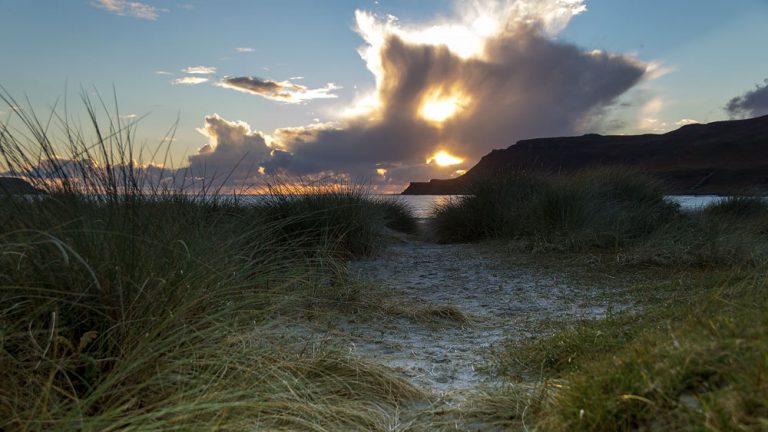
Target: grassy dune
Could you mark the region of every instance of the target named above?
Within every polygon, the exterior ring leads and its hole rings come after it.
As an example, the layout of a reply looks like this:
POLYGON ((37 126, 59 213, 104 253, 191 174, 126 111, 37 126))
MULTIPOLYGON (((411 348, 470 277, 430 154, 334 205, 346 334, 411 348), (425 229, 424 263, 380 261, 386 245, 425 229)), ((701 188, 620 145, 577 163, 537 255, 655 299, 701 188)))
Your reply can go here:
POLYGON ((34 203, 10 197, 0 199, 0 216, 3 221, 0 237, 0 321, 2 328, 0 335, 0 417, 3 428, 27 430, 114 429, 158 430, 208 428, 238 429, 245 427, 317 429, 386 429, 396 407, 421 392, 380 367, 365 363, 329 348, 277 338, 273 329, 278 316, 296 316, 319 296, 354 301, 345 285, 341 258, 373 251, 379 222, 385 219, 383 208, 356 193, 339 191, 332 195, 307 197, 279 205, 290 211, 291 218, 275 215, 271 206, 243 207, 213 199, 202 202, 181 195, 149 198, 135 196, 127 203, 58 193, 34 203), (318 219, 317 213, 344 212, 345 218, 318 219), (320 219, 326 230, 312 231, 320 219), (294 224, 307 224, 307 232, 294 228, 294 224), (311 199, 311 209, 302 208, 311 199))
POLYGON ((574 250, 619 247, 634 239, 648 235, 673 218, 677 212, 675 206, 664 201, 659 184, 639 173, 620 169, 609 168, 588 171, 566 176, 546 176, 523 173, 511 174, 491 182, 480 183, 467 195, 435 209, 434 229, 441 242, 471 241, 485 239, 525 239, 539 247, 574 250))
POLYGON ((755 266, 768 259, 768 244, 765 237, 768 232, 768 203, 758 198, 746 197, 733 197, 696 212, 682 212, 677 205, 666 201, 657 182, 643 174, 619 168, 604 168, 567 175, 546 176, 521 173, 513 174, 494 181, 478 184, 472 193, 435 208, 432 229, 438 241, 447 243, 489 240, 504 240, 516 245, 522 251, 541 253, 562 252, 611 253, 624 262, 666 265, 706 266, 748 263, 755 266))
POLYGON ((768 205, 763 199, 744 197, 728 198, 695 212, 683 212, 665 201, 652 179, 616 170, 600 170, 569 176, 543 177, 516 175, 495 183, 478 186, 476 193, 436 209, 434 230, 442 241, 501 240, 516 250, 534 251, 545 260, 587 262, 586 267, 614 280, 625 280, 642 308, 570 326, 543 338, 510 342, 494 359, 492 372, 508 384, 471 400, 460 415, 501 429, 610 431, 617 430, 766 430, 768 426, 768 294, 766 272, 768 253, 768 205))
POLYGON ((20 114, 26 133, 1 126, 0 145, 6 170, 22 174, 41 159, 51 161, 28 179, 50 194, 42 200, 0 195, 0 430, 392 430, 399 407, 424 396, 421 391, 381 366, 361 361, 327 344, 310 343, 274 330, 325 301, 357 301, 344 273, 344 260, 377 252, 387 225, 400 230, 415 226, 407 208, 397 203, 376 201, 361 189, 334 186, 312 195, 276 193, 257 206, 244 206, 204 189, 191 194, 181 188, 152 182, 137 165, 132 128, 110 123, 102 129, 90 104, 93 142, 85 140, 86 133, 63 123, 65 141, 54 141, 46 124, 27 111, 20 114), (102 169, 95 169, 90 160, 98 160, 102 169))

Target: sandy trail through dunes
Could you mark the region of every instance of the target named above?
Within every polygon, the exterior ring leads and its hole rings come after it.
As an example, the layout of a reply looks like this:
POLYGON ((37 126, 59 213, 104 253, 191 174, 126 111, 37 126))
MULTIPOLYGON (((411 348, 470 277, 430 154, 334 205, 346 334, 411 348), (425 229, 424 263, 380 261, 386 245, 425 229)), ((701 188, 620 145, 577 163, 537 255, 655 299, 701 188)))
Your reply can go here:
POLYGON ((487 363, 490 351, 508 338, 539 338, 549 330, 580 319, 602 318, 611 310, 623 309, 625 305, 611 303, 610 287, 592 288, 570 284, 566 275, 536 263, 529 258, 504 256, 498 249, 487 245, 441 245, 417 241, 401 240, 393 244, 380 257, 353 262, 350 266, 350 275, 399 296, 406 306, 424 310, 452 305, 471 318, 469 323, 444 320, 421 322, 397 316, 373 320, 350 320, 339 323, 339 330, 347 336, 350 351, 365 358, 370 358, 394 368, 421 387, 442 395, 464 391, 483 384, 493 384, 480 369, 487 363))

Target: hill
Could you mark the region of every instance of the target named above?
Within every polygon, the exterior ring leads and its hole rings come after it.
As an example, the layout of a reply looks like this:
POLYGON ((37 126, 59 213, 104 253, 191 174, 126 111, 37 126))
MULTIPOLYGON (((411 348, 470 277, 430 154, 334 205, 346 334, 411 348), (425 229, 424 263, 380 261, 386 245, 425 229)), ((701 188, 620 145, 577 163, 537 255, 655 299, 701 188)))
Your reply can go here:
POLYGON ((13 177, 0 177, 0 195, 4 194, 17 195, 35 195, 44 194, 44 192, 36 188, 27 182, 25 180, 13 177))
POLYGON ((668 194, 699 194, 768 193, 768 115, 751 119, 722 121, 705 124, 692 124, 664 134, 624 135, 608 135, 590 134, 574 137, 539 138, 519 141, 506 149, 494 150, 485 156, 472 168, 460 177, 444 180, 433 179, 428 182, 412 182, 403 193, 415 195, 439 194, 464 194, 473 183, 487 179, 504 172, 519 170, 547 172, 570 172, 586 168, 612 165, 628 166, 650 173, 664 182, 668 194))

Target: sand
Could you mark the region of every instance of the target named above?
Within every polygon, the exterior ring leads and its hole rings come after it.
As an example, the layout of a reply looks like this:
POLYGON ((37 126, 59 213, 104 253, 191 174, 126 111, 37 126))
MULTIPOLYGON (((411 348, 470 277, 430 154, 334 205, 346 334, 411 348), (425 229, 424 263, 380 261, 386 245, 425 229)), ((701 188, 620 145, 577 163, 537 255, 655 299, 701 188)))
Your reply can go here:
POLYGON ((446 319, 420 321, 405 317, 341 321, 335 331, 343 335, 350 353, 385 364, 400 372, 415 384, 440 396, 457 395, 480 386, 494 385, 492 374, 483 373, 483 368, 492 364, 492 352, 509 339, 538 338, 579 320, 603 318, 610 311, 631 307, 628 303, 616 301, 616 296, 606 294, 612 288, 603 284, 598 288, 581 283, 574 283, 568 275, 537 263, 531 257, 510 255, 495 246, 467 244, 442 245, 401 238, 393 242, 380 257, 350 263, 350 275, 400 299, 404 306, 425 310, 452 305, 469 317, 469 323, 446 319))

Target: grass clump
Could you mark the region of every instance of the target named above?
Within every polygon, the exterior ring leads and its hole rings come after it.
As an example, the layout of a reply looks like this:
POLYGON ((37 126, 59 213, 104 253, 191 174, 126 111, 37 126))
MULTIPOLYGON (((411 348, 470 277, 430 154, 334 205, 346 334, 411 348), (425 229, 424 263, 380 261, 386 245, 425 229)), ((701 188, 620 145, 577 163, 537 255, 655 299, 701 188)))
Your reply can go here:
POLYGON ((617 248, 653 232, 677 215, 677 207, 666 202, 657 183, 644 175, 616 168, 586 171, 570 175, 544 176, 525 173, 515 173, 493 181, 479 184, 467 195, 435 209, 434 231, 441 242, 473 241, 487 239, 527 239, 532 246, 569 250, 581 250, 591 248, 617 248))
POLYGON ((616 354, 586 364, 582 372, 567 377, 568 383, 557 395, 550 409, 552 415, 544 418, 542 427, 563 430, 627 430, 640 428, 674 430, 760 430, 768 426, 768 386, 764 380, 768 366, 765 355, 768 350, 768 321, 766 315, 765 281, 763 276, 757 276, 715 293, 704 303, 691 308, 683 321, 667 321, 667 328, 645 333, 616 354))
POLYGON ((764 218, 768 213, 768 203, 763 198, 747 196, 732 196, 720 200, 704 208, 704 212, 707 216, 714 217, 736 219, 747 219, 764 218))
POLYGON ((511 380, 520 381, 538 377, 542 375, 549 377, 558 377, 577 370, 591 359, 595 359, 618 350, 637 336, 641 328, 638 324, 641 318, 631 314, 620 314, 600 320, 585 320, 574 324, 547 337, 525 341, 512 341, 498 358, 495 372, 511 380))
POLYGON ((305 250, 326 249, 332 250, 344 258, 374 255, 383 244, 385 233, 384 227, 402 232, 413 233, 416 228, 415 219, 410 209, 402 202, 373 197, 364 186, 331 185, 321 186, 312 193, 305 193, 302 187, 279 185, 270 188, 270 193, 264 199, 254 206, 255 214, 266 225, 280 223, 273 234, 276 238, 305 250))
POLYGON ((412 208, 405 202, 394 199, 381 198, 375 201, 376 205, 382 210, 383 214, 384 223, 386 227, 396 231, 408 234, 416 234, 418 231, 418 224, 412 208))
POLYGON ((639 295, 647 294, 643 313, 622 313, 602 319, 582 322, 537 341, 510 342, 498 355, 497 373, 507 382, 507 386, 472 401, 472 415, 483 422, 533 430, 601 431, 608 430, 764 430, 768 423, 768 386, 766 382, 768 342, 768 294, 764 269, 732 269, 725 271, 660 271, 658 277, 635 287, 639 295))
POLYGON ((683 214, 666 224, 629 250, 623 258, 628 262, 668 266, 679 265, 703 268, 739 266, 759 267, 768 262, 768 207, 762 199, 753 197, 729 197, 716 202, 706 207, 683 214))
POLYGON ((0 425, 2 430, 392 430, 398 408, 423 394, 382 367, 360 361, 328 345, 310 344, 279 329, 301 313, 302 300, 319 291, 340 298, 356 294, 344 284, 342 258, 374 251, 385 213, 356 190, 339 190, 328 196, 307 195, 294 202, 271 201, 263 205, 243 206, 207 192, 191 193, 155 181, 133 161, 132 128, 116 127, 103 132, 92 111, 94 143, 86 139, 87 134, 63 120, 63 143, 47 133, 48 124, 37 120, 29 109, 19 113, 28 130, 24 135, 2 124, 0 148, 6 168, 49 192, 45 198, 32 200, 8 195, 0 197, 0 425))

